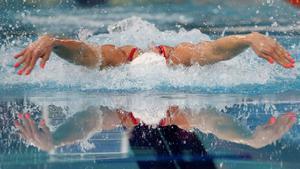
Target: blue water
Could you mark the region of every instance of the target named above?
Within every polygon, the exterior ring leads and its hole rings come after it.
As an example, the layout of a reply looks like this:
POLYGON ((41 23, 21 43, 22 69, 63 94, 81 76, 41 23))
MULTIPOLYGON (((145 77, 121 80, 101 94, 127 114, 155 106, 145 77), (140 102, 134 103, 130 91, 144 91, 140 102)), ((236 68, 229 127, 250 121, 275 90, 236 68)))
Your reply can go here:
MULTIPOLYGON (((13 124, 17 112, 32 112, 36 121, 43 117, 42 112, 54 113, 48 120, 53 130, 67 119, 91 106, 104 106, 132 111, 138 116, 151 123, 156 123, 168 106, 177 105, 181 107, 198 109, 210 106, 238 121, 242 125, 253 131, 257 126, 263 124, 272 116, 277 117, 291 110, 299 115, 300 110, 299 85, 300 33, 299 10, 282 1, 263 1, 259 3, 244 1, 212 1, 205 3, 197 3, 191 0, 180 3, 145 3, 141 1, 119 5, 113 5, 109 3, 96 6, 83 6, 71 1, 44 5, 26 3, 0 1, 0 151, 0 169, 16 168, 138 168, 135 157, 130 150, 123 151, 122 146, 124 131, 120 128, 106 132, 99 132, 89 139, 97 146, 88 150, 89 145, 84 142, 74 145, 75 153, 70 147, 65 147, 50 155, 19 139, 13 124), (59 36, 79 39, 98 44, 112 43, 118 45, 134 44, 144 49, 158 44, 175 45, 181 42, 192 42, 196 43, 232 34, 241 34, 256 31, 275 37, 292 55, 296 61, 295 69, 286 70, 277 65, 272 65, 257 57, 251 49, 228 61, 202 67, 198 65, 187 67, 180 66, 168 67, 163 64, 138 63, 124 65, 99 71, 88 69, 70 64, 53 54, 43 71, 37 67, 30 76, 18 76, 13 66, 15 62, 12 56, 38 37, 37 36, 46 32, 59 36)), ((213 157, 216 168, 280 168, 295 169, 300 167, 297 157, 299 157, 299 121, 282 139, 261 149, 257 149, 222 140, 211 134, 204 134, 200 131, 197 132, 207 151, 213 157)))

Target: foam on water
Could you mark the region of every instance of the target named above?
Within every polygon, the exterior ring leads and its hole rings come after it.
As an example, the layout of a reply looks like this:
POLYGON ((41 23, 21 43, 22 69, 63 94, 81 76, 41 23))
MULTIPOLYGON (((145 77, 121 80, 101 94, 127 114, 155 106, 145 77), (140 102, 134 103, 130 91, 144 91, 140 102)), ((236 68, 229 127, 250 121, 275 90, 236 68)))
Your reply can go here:
MULTIPOLYGON (((162 57, 150 52, 144 54, 130 64, 123 65, 115 68, 110 68, 100 71, 87 69, 83 67, 73 65, 53 55, 46 66, 45 70, 41 70, 37 67, 30 76, 18 76, 13 66, 15 61, 12 56, 20 50, 22 45, 8 47, 1 47, 1 59, 0 76, 1 80, 0 84, 2 89, 26 88, 30 88, 30 90, 39 90, 43 88, 86 90, 122 90, 126 91, 133 90, 161 90, 178 89, 195 91, 214 92, 226 92, 230 89, 234 88, 236 92, 240 92, 238 86, 248 85, 253 87, 249 91, 254 90, 261 85, 269 87, 276 86, 272 91, 297 90, 297 85, 299 81, 297 78, 299 71, 298 67, 292 70, 285 70, 277 65, 271 65, 256 56, 252 50, 248 50, 232 60, 217 63, 212 65, 204 66, 194 65, 190 67, 179 66, 169 67, 165 64, 162 57)), ((181 42, 189 42, 196 43, 211 40, 208 36, 195 29, 188 31, 181 29, 178 31, 161 31, 156 28, 155 25, 136 17, 132 17, 108 26, 108 34, 102 34, 89 37, 87 41, 99 44, 104 44, 108 43, 118 45, 133 44, 145 49, 157 44, 175 45, 181 42)), ((83 35, 90 32, 86 31, 80 33, 80 37, 88 37, 83 35)), ((299 53, 294 46, 293 52, 299 53)))

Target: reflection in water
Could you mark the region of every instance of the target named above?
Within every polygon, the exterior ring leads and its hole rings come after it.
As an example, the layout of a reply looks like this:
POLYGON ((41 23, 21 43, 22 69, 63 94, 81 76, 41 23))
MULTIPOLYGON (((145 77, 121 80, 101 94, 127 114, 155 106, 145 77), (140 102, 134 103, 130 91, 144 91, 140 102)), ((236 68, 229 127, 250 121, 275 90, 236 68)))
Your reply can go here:
MULTIPOLYGON (((164 112, 160 112, 164 117, 157 120, 155 124, 146 122, 139 118, 135 117, 136 112, 127 111, 119 107, 109 107, 104 105, 90 106, 85 110, 76 113, 70 117, 62 114, 61 112, 68 109, 52 105, 48 105, 48 112, 43 115, 46 120, 37 120, 37 113, 18 113, 15 125, 24 140, 43 150, 51 152, 55 155, 64 154, 72 154, 88 152, 99 152, 99 149, 105 149, 104 145, 97 145, 97 141, 101 140, 98 133, 103 133, 118 129, 124 130, 120 144, 110 145, 112 147, 119 147, 119 152, 124 153, 132 157, 137 163, 140 168, 216 168, 212 160, 214 157, 209 155, 205 149, 197 132, 210 133, 221 139, 236 143, 250 146, 254 148, 261 148, 281 138, 293 125, 297 119, 295 113, 287 113, 277 118, 272 117, 266 124, 258 126, 253 132, 236 120, 212 107, 198 108, 169 104, 164 112), (84 145, 84 150, 76 150, 72 145, 79 144, 84 145), (48 128, 49 124, 58 126, 53 131, 48 128), (94 140, 90 144, 85 140, 94 140), (40 121, 37 125, 35 121, 40 121), (53 112, 50 115, 49 110, 53 112)), ((23 107, 19 107, 19 111, 26 112, 23 107)), ((40 111, 38 107, 36 111, 40 111)))

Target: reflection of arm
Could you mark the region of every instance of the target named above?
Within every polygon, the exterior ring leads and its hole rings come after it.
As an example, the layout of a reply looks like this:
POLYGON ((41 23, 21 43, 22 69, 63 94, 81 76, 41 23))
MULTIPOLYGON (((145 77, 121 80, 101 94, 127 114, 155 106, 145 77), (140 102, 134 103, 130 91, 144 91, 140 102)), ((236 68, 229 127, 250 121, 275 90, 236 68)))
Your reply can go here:
POLYGON ((200 130, 205 133, 211 133, 217 136, 218 138, 238 143, 246 144, 249 145, 250 143, 251 138, 252 134, 250 130, 240 124, 236 121, 235 121, 230 117, 226 115, 217 112, 217 110, 212 108, 208 108, 210 109, 204 109, 199 113, 193 113, 193 116, 189 122, 191 127, 196 128, 200 130))
POLYGON ((52 134, 54 146, 61 146, 67 144, 71 144, 75 142, 76 141, 84 139, 91 135, 93 133, 100 130, 107 130, 115 128, 116 126, 119 122, 118 117, 114 115, 115 113, 107 108, 103 107, 97 108, 99 107, 91 107, 84 111, 82 111, 77 113, 66 121, 65 123, 58 127, 56 131, 52 134), (111 123, 107 123, 108 120, 111 123))
MULTIPOLYGON (((191 117, 189 122, 191 127, 197 128, 203 132, 207 133, 211 133, 218 137, 218 138, 237 143, 248 145, 255 148, 260 148, 272 143, 282 137, 284 133, 286 133, 289 129, 288 125, 281 125, 282 122, 285 117, 280 117, 274 125, 270 125, 258 126, 254 132, 252 132, 245 126, 239 123, 232 118, 226 115, 220 113, 215 109, 210 108, 210 109, 203 110, 199 113, 194 113, 193 117, 191 117)), ((290 125, 294 124, 291 120, 290 122, 286 122, 290 125)))

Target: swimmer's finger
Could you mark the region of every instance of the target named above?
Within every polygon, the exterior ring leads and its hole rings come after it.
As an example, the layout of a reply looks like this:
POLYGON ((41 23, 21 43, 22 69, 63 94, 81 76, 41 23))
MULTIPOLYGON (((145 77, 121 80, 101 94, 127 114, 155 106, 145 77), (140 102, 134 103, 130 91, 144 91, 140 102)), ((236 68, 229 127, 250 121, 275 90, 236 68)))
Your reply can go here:
POLYGON ((43 69, 44 69, 47 61, 45 59, 41 59, 40 63, 40 67, 43 69))
POLYGON ((27 68, 28 66, 28 61, 31 60, 31 56, 32 50, 30 49, 29 48, 21 59, 15 66, 16 67, 18 67, 22 64, 26 64, 22 67, 23 68, 18 71, 18 75, 22 75, 27 68))
POLYGON ((30 123, 28 119, 29 117, 30 119, 30 114, 29 113, 25 113, 23 120, 22 120, 24 128, 26 132, 30 138, 33 138, 33 132, 31 128, 30 123))
POLYGON ((283 67, 289 69, 289 68, 293 68, 294 66, 295 65, 281 58, 280 56, 276 55, 274 57, 276 62, 283 67))
POLYGON ((286 53, 284 51, 283 47, 281 47, 277 42, 275 45, 271 45, 273 50, 273 54, 272 55, 276 62, 286 68, 293 68, 294 66, 288 58, 286 58, 286 53))
MULTIPOLYGON (((27 70, 28 66, 29 68, 30 62, 32 58, 33 57, 29 56, 27 58, 26 56, 25 64, 23 68, 22 69, 22 73, 26 71, 24 70, 27 70)), ((26 75, 28 75, 27 72, 26 75)))
POLYGON ((28 139, 27 134, 28 136, 27 132, 24 127, 20 122, 16 120, 14 123, 15 123, 15 127, 20 131, 18 132, 23 134, 22 135, 24 139, 28 139))
POLYGON ((278 49, 275 49, 274 52, 273 56, 278 64, 282 65, 282 66, 287 68, 290 67, 286 65, 290 64, 290 62, 284 58, 282 56, 278 49))
POLYGON ((32 57, 29 65, 26 70, 26 73, 24 74, 29 75, 30 74, 34 67, 38 59, 38 57, 32 57))
POLYGON ((27 48, 23 50, 14 56, 15 60, 16 59, 24 55, 27 49, 27 48))
POLYGON ((46 126, 46 123, 44 119, 42 119, 39 124, 40 127, 43 132, 47 135, 51 134, 50 133, 50 129, 46 126))
POLYGON ((287 58, 292 62, 290 63, 294 63, 295 65, 295 60, 291 55, 290 53, 286 51, 287 58))
POLYGON ((25 53, 22 58, 13 66, 16 68, 17 68, 25 62, 27 58, 25 53))
POLYGON ((27 112, 25 115, 26 120, 27 118, 29 129, 30 127, 30 130, 34 136, 35 135, 37 134, 37 125, 36 127, 35 123, 30 116, 29 112, 28 114, 27 112))
POLYGON ((281 46, 277 44, 277 46, 275 50, 276 55, 280 58, 282 62, 284 62, 285 65, 291 65, 289 66, 287 67, 292 67, 292 65, 289 59, 286 57, 285 52, 284 52, 282 47, 281 46))
POLYGON ((18 75, 22 75, 26 68, 27 67, 24 67, 20 69, 17 73, 18 75))
POLYGON ((286 68, 291 68, 292 64, 289 64, 291 63, 284 61, 282 58, 281 59, 279 55, 274 52, 270 54, 268 53, 264 53, 264 55, 271 57, 272 57, 273 60, 277 63, 286 68))
POLYGON ((288 63, 291 63, 291 61, 287 58, 285 53, 283 49, 280 45, 278 45, 278 49, 276 51, 277 55, 278 55, 284 60, 288 63))
POLYGON ((40 67, 44 69, 47 61, 48 61, 51 54, 51 51, 47 51, 45 55, 41 57, 43 58, 42 59, 40 63, 40 67))
POLYGON ((37 143, 43 143, 41 142, 40 142, 41 134, 40 136, 41 132, 41 130, 40 132, 37 126, 34 121, 30 118, 31 119, 28 119, 30 127, 32 132, 32 137, 33 135, 32 139, 37 143))
POLYGON ((279 44, 279 49, 281 53, 282 56, 291 63, 294 64, 295 64, 295 61, 291 56, 288 51, 287 51, 280 45, 279 44))
POLYGON ((28 67, 25 65, 19 70, 18 70, 17 74, 20 75, 22 75, 26 69, 28 67))
POLYGON ((278 49, 279 49, 283 56, 284 57, 291 62, 295 61, 294 60, 291 56, 290 54, 282 45, 278 44, 276 45, 278 45, 278 49))
POLYGON ((271 64, 272 64, 274 63, 274 59, 270 56, 264 53, 259 54, 260 57, 266 60, 271 64))

